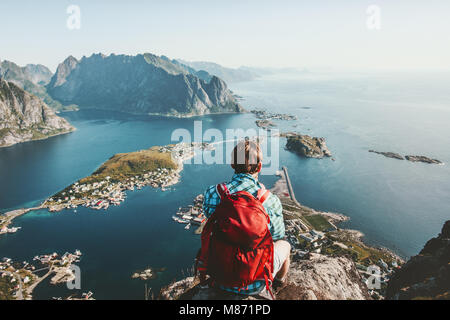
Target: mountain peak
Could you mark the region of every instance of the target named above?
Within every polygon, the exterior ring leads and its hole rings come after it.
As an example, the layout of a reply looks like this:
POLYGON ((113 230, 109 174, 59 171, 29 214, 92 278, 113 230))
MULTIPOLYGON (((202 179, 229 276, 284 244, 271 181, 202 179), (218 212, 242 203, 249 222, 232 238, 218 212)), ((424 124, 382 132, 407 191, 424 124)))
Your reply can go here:
POLYGON ((124 55, 109 55, 95 54, 77 61, 74 57, 68 57, 59 67, 47 88, 52 97, 68 104, 75 104, 81 107, 93 107, 101 109, 112 109, 117 111, 141 114, 158 114, 178 116, 187 116, 226 112, 239 112, 243 110, 239 105, 226 85, 221 79, 214 77, 208 82, 210 76, 203 73, 200 77, 193 69, 193 73, 182 65, 164 56, 157 56, 151 53, 145 53, 134 56, 124 55))
POLYGON ((64 60, 62 64, 67 64, 65 65, 76 63, 78 63, 78 60, 73 56, 71 55, 69 56, 64 60))
POLYGON ((59 64, 56 72, 52 78, 49 84, 49 88, 62 85, 66 80, 66 77, 75 69, 78 64, 79 63, 77 59, 71 55, 65 59, 61 64, 59 64))

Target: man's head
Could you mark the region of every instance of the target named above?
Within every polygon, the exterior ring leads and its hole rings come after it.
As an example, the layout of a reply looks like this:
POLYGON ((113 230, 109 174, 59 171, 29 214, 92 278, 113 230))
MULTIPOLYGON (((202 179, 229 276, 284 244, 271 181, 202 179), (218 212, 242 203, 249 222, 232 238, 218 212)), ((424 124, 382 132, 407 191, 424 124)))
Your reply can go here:
POLYGON ((263 157, 261 149, 258 143, 247 139, 244 141, 240 141, 233 150, 231 157, 231 166, 235 171, 235 173, 241 173, 256 174, 261 171, 262 165, 262 161, 263 157))

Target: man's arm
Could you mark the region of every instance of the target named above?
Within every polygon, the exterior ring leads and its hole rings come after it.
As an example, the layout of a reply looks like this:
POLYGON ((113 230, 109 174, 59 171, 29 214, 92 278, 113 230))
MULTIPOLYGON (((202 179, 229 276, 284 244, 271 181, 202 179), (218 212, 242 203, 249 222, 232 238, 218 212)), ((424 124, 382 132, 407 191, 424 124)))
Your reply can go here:
POLYGON ((209 218, 215 210, 220 201, 220 199, 216 191, 216 186, 214 185, 209 187, 208 187, 204 193, 203 208, 203 213, 205 214, 206 218, 209 218))
POLYGON ((276 241, 285 238, 285 227, 283 213, 282 205, 280 199, 275 195, 271 194, 268 198, 264 203, 264 206, 269 216, 270 220, 269 229, 271 233, 273 240, 276 241))

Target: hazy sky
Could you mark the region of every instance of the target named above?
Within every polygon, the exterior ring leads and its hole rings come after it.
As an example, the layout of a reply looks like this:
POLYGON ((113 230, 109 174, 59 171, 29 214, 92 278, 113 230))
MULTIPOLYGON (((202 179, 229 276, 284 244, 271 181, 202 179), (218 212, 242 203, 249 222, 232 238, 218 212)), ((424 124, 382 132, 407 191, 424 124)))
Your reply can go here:
POLYGON ((357 0, 263 1, 167 0, 163 1, 63 0, 48 1, 0 0, 0 59, 13 61, 21 65, 28 63, 42 63, 53 70, 70 54, 78 58, 96 52, 133 54, 147 52, 190 60, 213 61, 234 68, 243 65, 281 67, 313 67, 325 66, 358 69, 450 69, 450 0, 357 0), (81 11, 81 29, 70 31, 66 24, 69 15, 66 11, 71 4, 78 5, 81 11), (367 9, 370 5, 377 5, 381 10, 381 30, 369 30, 366 24, 368 18, 367 9))

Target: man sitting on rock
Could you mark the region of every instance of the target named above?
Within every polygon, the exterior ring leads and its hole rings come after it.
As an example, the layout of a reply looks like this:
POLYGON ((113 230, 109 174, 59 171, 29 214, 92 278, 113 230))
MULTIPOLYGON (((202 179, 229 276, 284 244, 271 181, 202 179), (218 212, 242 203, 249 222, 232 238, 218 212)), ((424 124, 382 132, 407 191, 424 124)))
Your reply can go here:
POLYGON ((200 280, 205 281, 208 274, 214 286, 226 291, 246 295, 258 295, 266 288, 273 298, 269 285, 273 281, 282 284, 288 272, 290 261, 290 244, 284 240, 285 230, 281 203, 278 197, 269 192, 257 179, 262 167, 262 152, 258 143, 246 139, 238 143, 232 153, 232 162, 231 166, 235 172, 230 182, 211 186, 205 191, 203 207, 204 213, 208 219, 202 233, 202 247, 197 258, 198 268, 200 272, 200 280))

